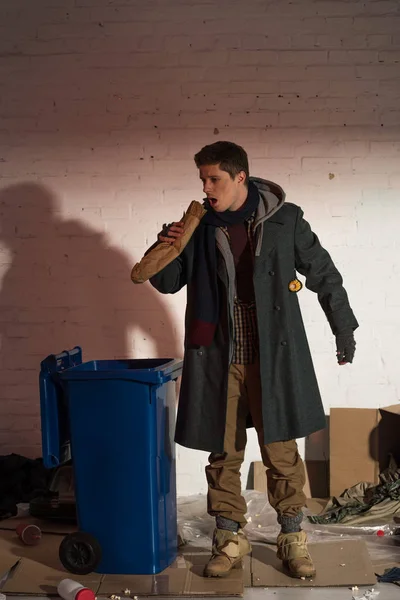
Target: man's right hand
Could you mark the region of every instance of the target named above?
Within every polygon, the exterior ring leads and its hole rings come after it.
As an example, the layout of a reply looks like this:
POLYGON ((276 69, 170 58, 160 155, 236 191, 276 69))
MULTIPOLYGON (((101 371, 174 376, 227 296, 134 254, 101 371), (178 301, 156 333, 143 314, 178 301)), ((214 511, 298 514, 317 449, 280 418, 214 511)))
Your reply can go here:
POLYGON ((177 239, 181 237, 184 231, 184 226, 183 222, 175 222, 170 225, 164 227, 162 231, 158 236, 158 242, 166 242, 171 244, 177 239))

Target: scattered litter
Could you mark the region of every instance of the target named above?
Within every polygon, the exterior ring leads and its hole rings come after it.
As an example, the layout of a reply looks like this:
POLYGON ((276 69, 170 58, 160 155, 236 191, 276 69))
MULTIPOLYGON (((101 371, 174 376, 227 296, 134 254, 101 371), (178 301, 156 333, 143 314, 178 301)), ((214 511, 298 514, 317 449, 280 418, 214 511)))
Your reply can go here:
POLYGON ((124 590, 124 594, 126 595, 130 595, 131 594, 131 590, 127 588, 124 590))
POLYGON ((249 517, 248 517, 247 521, 250 522, 252 522, 252 520, 251 516, 249 517))
POLYGON ((362 598, 366 600, 371 600, 377 596, 381 592, 375 590, 374 588, 373 588, 364 593, 364 594, 362 598))
POLYGON ((306 579, 306 577, 301 577, 301 580, 305 581, 306 579))
POLYGON ((362 596, 358 596, 357 593, 359 591, 357 585, 352 588, 353 593, 352 600, 372 600, 377 596, 378 596, 380 592, 374 590, 376 589, 372 588, 366 591, 362 596))
POLYGON ((262 525, 260 524, 258 524, 258 528, 262 528, 262 525))
POLYGON ((341 563, 340 566, 340 567, 344 567, 347 565, 345 563, 341 563))
POLYGON ((16 528, 16 532, 20 540, 26 545, 33 546, 39 544, 42 538, 42 533, 39 527, 33 524, 22 523, 16 528))
POLYGON ((95 595, 93 591, 85 587, 78 582, 68 578, 60 581, 57 587, 57 591, 59 596, 64 600, 78 600, 79 596, 84 592, 83 596, 84 595, 92 600, 95 599, 95 595))

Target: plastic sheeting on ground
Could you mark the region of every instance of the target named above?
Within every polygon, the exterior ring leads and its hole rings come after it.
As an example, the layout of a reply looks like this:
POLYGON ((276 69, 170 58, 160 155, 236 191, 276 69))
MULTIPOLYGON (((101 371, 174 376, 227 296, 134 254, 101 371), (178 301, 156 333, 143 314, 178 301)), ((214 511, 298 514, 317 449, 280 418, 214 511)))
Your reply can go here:
MULTIPOLYGON (((302 527, 307 533, 309 542, 323 542, 344 539, 362 539, 366 541, 372 561, 397 562, 399 558, 400 541, 397 536, 391 535, 398 526, 393 522, 370 522, 362 526, 339 524, 322 525, 318 524, 312 524, 305 518, 302 527)), ((212 534, 215 524, 215 520, 207 514, 207 506, 206 495, 196 495, 178 498, 178 523, 180 534, 185 541, 197 546, 210 548, 212 534)), ((262 542, 269 544, 275 544, 280 528, 276 520, 276 513, 269 504, 264 494, 253 490, 245 490, 243 495, 247 503, 248 511, 246 517, 248 521, 245 531, 250 540, 262 542)), ((304 509, 305 516, 311 514, 309 510, 304 509)))

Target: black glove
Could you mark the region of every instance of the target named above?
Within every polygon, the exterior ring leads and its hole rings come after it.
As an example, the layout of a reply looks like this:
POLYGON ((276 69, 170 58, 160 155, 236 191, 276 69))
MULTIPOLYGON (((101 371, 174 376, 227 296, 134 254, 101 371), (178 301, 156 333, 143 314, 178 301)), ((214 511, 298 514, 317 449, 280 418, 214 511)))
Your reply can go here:
POLYGON ((356 343, 354 338, 354 334, 353 330, 346 330, 336 335, 336 339, 337 355, 338 364, 341 365, 348 363, 352 363, 355 353, 356 343))

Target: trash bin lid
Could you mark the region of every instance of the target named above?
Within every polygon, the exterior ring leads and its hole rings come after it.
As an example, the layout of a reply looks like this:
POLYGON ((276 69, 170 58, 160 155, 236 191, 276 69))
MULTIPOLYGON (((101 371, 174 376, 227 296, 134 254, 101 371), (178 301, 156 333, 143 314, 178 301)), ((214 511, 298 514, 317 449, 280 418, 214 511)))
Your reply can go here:
POLYGON ((42 444, 43 461, 46 468, 53 468, 65 463, 71 458, 68 407, 62 386, 58 375, 66 370, 82 363, 82 349, 77 346, 71 350, 49 355, 42 361, 39 379, 41 416, 42 444))
POLYGON ((108 360, 98 360, 82 363, 59 373, 60 380, 102 380, 108 379, 123 380, 127 380, 150 384, 159 385, 178 378, 182 372, 183 361, 177 359, 166 358, 162 359, 130 359, 108 360))
POLYGON ((82 363, 82 351, 80 347, 76 347, 72 350, 63 352, 57 355, 50 355, 41 362, 40 383, 40 394, 42 437, 43 461, 46 468, 55 468, 71 459, 68 405, 63 383, 75 380, 83 381, 100 380, 127 380, 152 385, 161 385, 180 376, 183 364, 182 360, 168 358, 160 359, 138 359, 96 360, 82 363))

